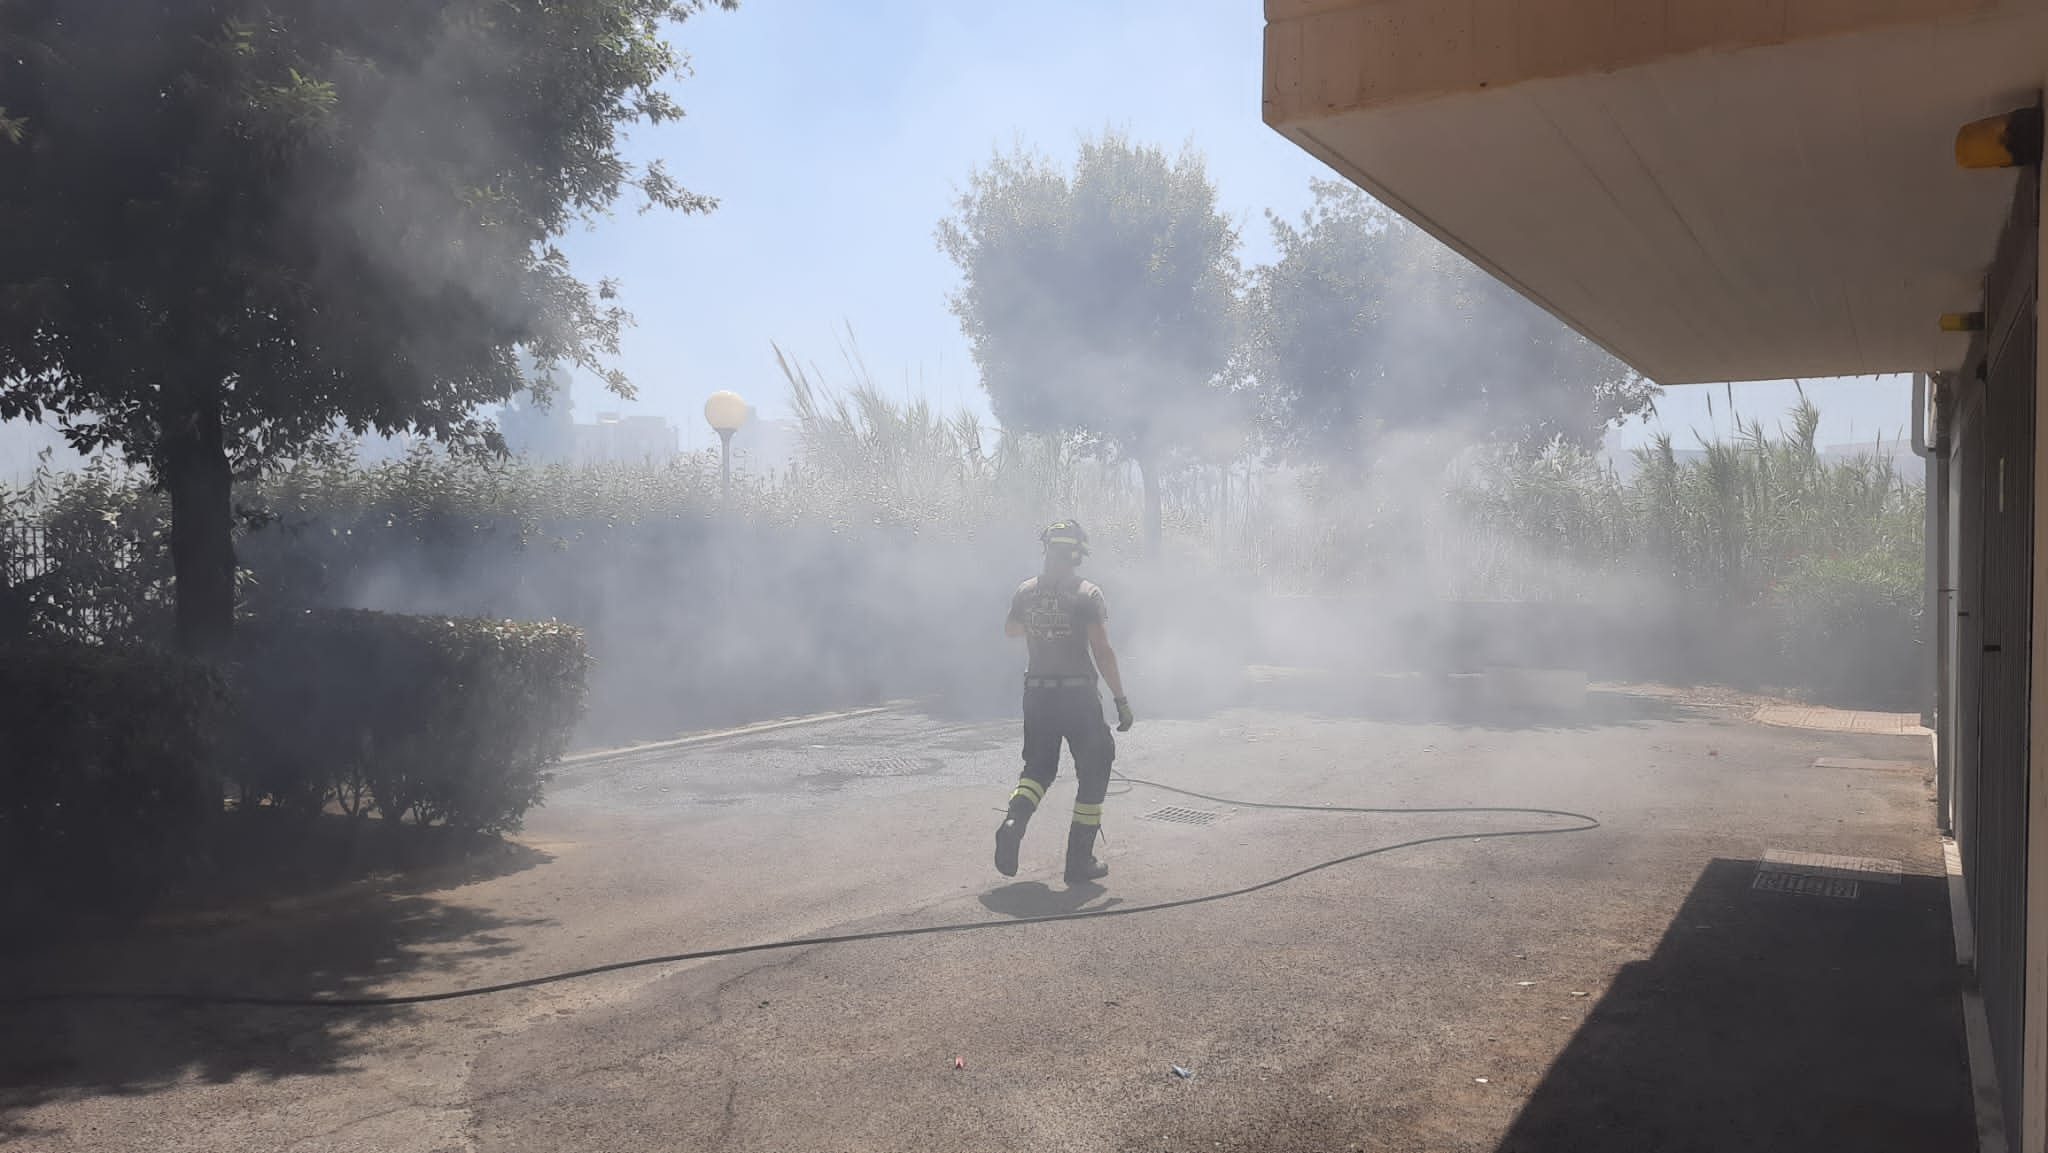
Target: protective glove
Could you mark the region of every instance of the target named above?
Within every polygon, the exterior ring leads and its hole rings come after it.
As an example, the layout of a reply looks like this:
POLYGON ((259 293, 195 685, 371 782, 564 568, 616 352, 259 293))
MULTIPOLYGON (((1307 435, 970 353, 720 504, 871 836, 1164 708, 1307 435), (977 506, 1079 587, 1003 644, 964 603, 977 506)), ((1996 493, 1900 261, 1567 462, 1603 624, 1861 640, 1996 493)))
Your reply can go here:
POLYGON ((1127 698, 1117 697, 1114 701, 1118 719, 1117 731, 1126 732, 1130 730, 1135 722, 1135 717, 1127 698))

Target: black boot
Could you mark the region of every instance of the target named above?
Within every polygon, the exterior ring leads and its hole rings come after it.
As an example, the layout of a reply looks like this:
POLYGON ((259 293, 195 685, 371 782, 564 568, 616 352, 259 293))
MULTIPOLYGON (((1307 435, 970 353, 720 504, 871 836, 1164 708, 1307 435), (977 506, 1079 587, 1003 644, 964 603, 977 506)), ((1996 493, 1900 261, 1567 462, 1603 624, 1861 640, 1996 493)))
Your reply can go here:
POLYGON ((1071 824, 1065 864, 1065 881, 1069 886, 1098 880, 1107 875, 1109 870, 1106 864, 1094 858, 1092 848, 1101 827, 1094 825, 1076 824, 1071 824))
POLYGON ((1035 807, 1031 802, 1022 797, 1012 797, 1006 818, 996 832, 995 867, 1000 874, 1007 877, 1016 875, 1019 865, 1019 850, 1027 825, 1035 807))

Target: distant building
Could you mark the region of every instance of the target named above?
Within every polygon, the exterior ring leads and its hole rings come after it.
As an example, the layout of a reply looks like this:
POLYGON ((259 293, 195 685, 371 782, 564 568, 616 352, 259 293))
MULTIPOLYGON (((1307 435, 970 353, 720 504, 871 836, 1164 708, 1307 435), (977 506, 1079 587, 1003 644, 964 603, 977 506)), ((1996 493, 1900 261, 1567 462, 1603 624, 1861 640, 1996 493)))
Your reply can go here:
POLYGON ((732 445, 735 469, 758 475, 779 474, 795 463, 801 454, 802 432, 800 423, 790 419, 764 420, 757 418, 751 419, 734 434, 732 445))
POLYGON ((663 417, 651 415, 626 415, 600 412, 594 424, 574 424, 574 459, 579 464, 620 464, 668 461, 680 453, 678 432, 663 417))
POLYGON ((549 463, 565 461, 575 457, 576 441, 572 391, 567 388, 558 388, 544 407, 537 403, 530 392, 521 391, 497 411, 496 421, 510 451, 532 461, 549 463))

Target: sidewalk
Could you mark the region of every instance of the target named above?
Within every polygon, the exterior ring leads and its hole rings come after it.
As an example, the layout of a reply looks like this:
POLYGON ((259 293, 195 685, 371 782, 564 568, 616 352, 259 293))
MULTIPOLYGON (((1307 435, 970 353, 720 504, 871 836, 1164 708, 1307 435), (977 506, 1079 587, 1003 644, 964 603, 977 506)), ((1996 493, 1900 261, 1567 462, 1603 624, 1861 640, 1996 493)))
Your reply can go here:
POLYGON ((1884 735, 1926 736, 1930 731, 1921 725, 1918 717, 1909 713, 1874 712, 1799 705, 1773 705, 1759 709, 1753 719, 1762 724, 1819 731, 1884 735))
POLYGON ((1958 976, 1949 929, 1945 878, 1906 874, 1883 881, 1853 870, 1775 880, 1752 860, 1720 859, 1707 866, 1650 958, 1627 965, 1541 1083, 1499 1147, 1502 1153, 1791 1149, 1877 1151, 1969 1150, 1975 1147, 1958 976))
POLYGON ((1146 723, 1118 746, 1120 770, 1217 796, 1316 805, 1481 807, 1481 811, 1369 815, 1246 809, 1119 783, 1110 799, 1109 885, 1072 893, 1057 881, 1072 774, 1063 773, 1014 881, 989 868, 989 832, 1016 772, 1015 727, 884 712, 569 765, 500 870, 434 884, 420 877, 235 920, 158 926, 125 944, 14 974, 15 988, 79 985, 322 995, 446 990, 638 957, 826 932, 1012 918, 1215 895, 1377 846, 1390 850, 1249 895, 1154 913, 749 955, 706 964, 641 968, 509 994, 369 1014, 82 1004, 0 1017, 0 1029, 31 1040, 0 1062, 0 1142, 59 1153, 106 1149, 614 1153, 1056 1149, 1088 1152, 1422 1150, 1480 1153, 1821 1149, 1877 1153, 1975 1148, 1958 992, 1924 738, 1757 725, 1754 705, 1616 690, 1572 723, 1386 720, 1318 708, 1258 708, 1146 723), (1567 836, 1484 839, 1532 820, 1488 805, 1588 812, 1601 827, 1567 836))

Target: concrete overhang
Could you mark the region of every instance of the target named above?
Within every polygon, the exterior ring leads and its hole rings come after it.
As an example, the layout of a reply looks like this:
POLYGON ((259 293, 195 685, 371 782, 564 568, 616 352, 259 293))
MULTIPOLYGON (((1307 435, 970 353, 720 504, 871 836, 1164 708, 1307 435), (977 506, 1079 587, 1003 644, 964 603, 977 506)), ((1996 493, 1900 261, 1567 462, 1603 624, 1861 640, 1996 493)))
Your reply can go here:
POLYGON ((1939 332, 1939 314, 1979 308, 1981 281, 2014 192, 2011 172, 1959 170, 1953 156, 1960 125, 2034 101, 2048 75, 2048 0, 1266 0, 1264 117, 1269 124, 1441 240, 1662 384, 1958 368, 1968 337, 1939 332))

